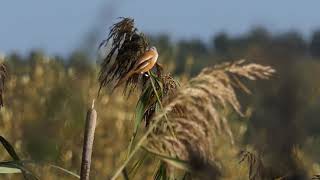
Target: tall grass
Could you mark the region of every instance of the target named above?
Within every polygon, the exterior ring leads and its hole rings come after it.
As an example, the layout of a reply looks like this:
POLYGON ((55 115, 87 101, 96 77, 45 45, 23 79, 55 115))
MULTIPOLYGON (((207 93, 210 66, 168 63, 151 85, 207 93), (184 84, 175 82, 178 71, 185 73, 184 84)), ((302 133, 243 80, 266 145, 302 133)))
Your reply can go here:
MULTIPOLYGON (((144 34, 138 31, 135 27, 133 19, 127 18, 121 18, 119 22, 113 25, 107 38, 102 43, 100 48, 106 48, 106 55, 102 62, 98 76, 99 84, 87 83, 88 90, 84 96, 92 98, 98 90, 97 111, 112 120, 106 122, 100 121, 100 127, 98 122, 97 147, 104 150, 97 152, 91 161, 91 151, 96 152, 92 149, 94 127, 88 123, 85 136, 87 140, 83 148, 83 165, 80 173, 82 178, 88 179, 91 162, 94 170, 91 177, 103 177, 113 172, 112 176, 105 178, 116 179, 121 175, 126 179, 133 179, 138 174, 142 177, 141 173, 153 171, 153 179, 215 179, 224 178, 224 166, 221 162, 220 150, 226 150, 217 144, 222 140, 232 149, 237 143, 233 130, 229 122, 231 113, 236 114, 239 118, 244 116, 243 110, 237 96, 237 91, 241 91, 251 95, 251 90, 244 84, 245 79, 253 80, 268 79, 276 72, 272 67, 253 63, 249 63, 243 60, 218 65, 204 69, 195 77, 181 84, 158 63, 147 75, 136 74, 127 80, 124 87, 125 98, 136 100, 134 122, 126 121, 128 111, 115 112, 110 106, 121 104, 126 107, 133 108, 133 106, 126 106, 129 101, 119 99, 117 89, 113 86, 133 68, 137 60, 146 50, 150 43, 144 34), (111 144, 117 144, 117 147, 109 147, 111 144), (110 153, 112 149, 118 152, 110 153), (123 150, 124 145, 129 148, 123 150), (108 168, 117 166, 117 169, 108 168), (126 134, 131 134, 129 138, 126 134)), ((264 177, 265 168, 259 156, 243 150, 241 162, 247 160, 248 164, 248 179, 260 179, 264 177)), ((23 173, 32 174, 20 164, 17 169, 17 162, 26 164, 35 162, 21 160, 15 152, 13 147, 8 141, 1 139, 1 141, 12 157, 14 161, 1 164, 13 167, 23 173)), ((0 90, 2 98, 4 81, 6 74, 6 69, 1 66, 0 71, 0 90)), ((64 75, 72 77, 69 83, 76 79, 71 68, 64 75)), ((73 162, 79 166, 79 154, 73 162)), ((78 178, 81 178, 70 171, 64 171, 78 178)), ((79 145, 73 152, 79 153, 79 145)), ((59 169, 60 167, 49 165, 59 169)))
MULTIPOLYGON (((240 61, 218 65, 212 68, 204 68, 199 75, 192 79, 185 85, 181 86, 168 74, 163 73, 163 69, 154 68, 155 72, 149 72, 149 79, 142 75, 136 75, 127 81, 125 88, 133 89, 137 87, 141 88, 140 97, 137 106, 134 130, 129 145, 127 158, 115 173, 112 179, 116 179, 121 173, 127 178, 134 175, 127 172, 126 168, 138 150, 142 148, 148 153, 160 160, 159 166, 154 179, 197 177, 207 178, 215 176, 218 178, 220 169, 215 161, 215 152, 212 148, 216 137, 223 133, 227 135, 231 144, 234 144, 233 134, 229 126, 226 114, 223 113, 226 108, 231 107, 241 116, 243 115, 240 104, 237 98, 234 88, 238 88, 248 93, 251 91, 239 80, 242 77, 252 80, 261 79, 267 79, 276 71, 270 67, 257 64, 248 64, 243 60, 240 61), (137 132, 143 120, 146 124, 146 130, 139 140, 135 143, 137 132), (198 168, 199 163, 203 167, 208 168, 198 168), (214 175, 208 172, 216 172, 214 175)), ((124 17, 121 21, 112 26, 108 38, 103 43, 107 44, 107 55, 102 64, 99 78, 100 82, 100 87, 109 87, 113 90, 112 85, 132 69, 140 55, 144 53, 148 45, 144 35, 137 30, 134 26, 134 20, 124 17)), ((138 159, 135 164, 140 163, 141 159, 138 159)))

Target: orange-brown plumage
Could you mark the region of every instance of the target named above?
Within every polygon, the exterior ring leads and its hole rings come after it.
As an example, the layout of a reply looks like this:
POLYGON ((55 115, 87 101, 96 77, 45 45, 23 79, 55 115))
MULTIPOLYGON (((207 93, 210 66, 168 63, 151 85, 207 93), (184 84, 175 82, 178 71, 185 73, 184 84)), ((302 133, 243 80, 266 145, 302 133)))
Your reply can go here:
POLYGON ((155 47, 152 47, 146 51, 137 61, 133 68, 122 78, 121 78, 115 86, 114 89, 123 83, 133 75, 136 74, 143 74, 147 72, 153 68, 157 61, 158 55, 158 53, 155 47))

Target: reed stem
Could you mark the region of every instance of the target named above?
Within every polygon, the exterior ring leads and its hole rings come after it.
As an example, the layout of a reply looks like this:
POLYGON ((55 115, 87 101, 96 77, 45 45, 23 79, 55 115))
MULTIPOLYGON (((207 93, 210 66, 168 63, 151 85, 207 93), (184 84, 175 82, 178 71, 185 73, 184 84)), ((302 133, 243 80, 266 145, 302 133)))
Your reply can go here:
POLYGON ((84 140, 82 158, 80 176, 80 180, 89 180, 90 170, 91 160, 92 150, 94 138, 94 134, 96 126, 97 113, 95 109, 94 108, 94 101, 93 99, 92 106, 92 107, 88 109, 86 119, 85 131, 84 136, 84 140))

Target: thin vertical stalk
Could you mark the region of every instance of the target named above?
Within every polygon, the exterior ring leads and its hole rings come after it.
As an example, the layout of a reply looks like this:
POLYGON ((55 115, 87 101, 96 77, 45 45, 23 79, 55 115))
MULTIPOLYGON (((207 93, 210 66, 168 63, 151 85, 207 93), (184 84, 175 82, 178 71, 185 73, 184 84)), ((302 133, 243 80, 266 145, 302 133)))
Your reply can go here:
POLYGON ((148 136, 158 124, 158 123, 163 119, 160 118, 156 119, 154 123, 151 124, 151 125, 146 132, 137 143, 137 144, 132 151, 128 157, 122 165, 118 168, 116 172, 111 179, 111 180, 115 180, 121 173, 126 166, 132 158, 134 155, 139 149, 143 144, 145 140, 146 140, 148 136))
POLYGON ((86 118, 85 131, 84 136, 84 140, 82 156, 81 168, 80 175, 80 180, 89 180, 90 170, 91 161, 92 149, 94 138, 94 134, 96 125, 97 113, 95 109, 94 108, 94 101, 93 99, 92 106, 92 107, 88 109, 86 118))
MULTIPOLYGON (((137 143, 133 150, 131 152, 127 157, 122 165, 118 168, 116 172, 111 179, 111 180, 115 180, 121 173, 130 161, 136 152, 138 152, 139 148, 143 145, 144 141, 147 140, 148 135, 149 135, 162 119, 163 118, 158 118, 151 124, 146 132, 137 143)), ((152 77, 150 72, 148 72, 153 88, 157 97, 157 99, 160 104, 160 105, 162 112, 160 113, 163 113, 167 121, 168 121, 168 119, 165 112, 160 100, 160 99, 156 91, 156 89, 153 82, 152 77)))
MULTIPOLYGON (((158 102, 160 106, 161 111, 164 112, 164 108, 161 101, 156 89, 155 85, 152 78, 152 75, 149 70, 148 73, 150 77, 151 84, 153 88, 155 94, 158 102)), ((168 118, 166 113, 164 113, 165 120, 167 121, 169 128, 169 130, 173 137, 176 138, 175 134, 173 130, 173 128, 168 118)))

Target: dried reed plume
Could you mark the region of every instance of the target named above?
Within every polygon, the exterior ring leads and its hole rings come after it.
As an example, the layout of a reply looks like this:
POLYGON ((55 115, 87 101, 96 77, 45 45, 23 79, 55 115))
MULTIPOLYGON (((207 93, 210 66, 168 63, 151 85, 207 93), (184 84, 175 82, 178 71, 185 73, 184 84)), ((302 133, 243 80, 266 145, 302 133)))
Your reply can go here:
MULTIPOLYGON (((153 88, 150 84, 146 84, 146 85, 143 92, 141 93, 140 98, 138 104, 138 108, 140 104, 144 104, 144 106, 142 110, 142 120, 145 121, 147 127, 155 114, 157 105, 159 106, 154 89, 153 88)), ((170 75, 171 74, 164 74, 166 75, 161 75, 160 78, 155 79, 155 82, 156 92, 159 96, 161 102, 165 97, 172 96, 179 85, 170 75)))
MULTIPOLYGON (((107 57, 102 61, 99 77, 100 87, 99 92, 102 87, 109 86, 113 91, 115 87, 114 85, 121 79, 126 76, 126 74, 132 70, 138 59, 146 50, 149 44, 143 33, 138 32, 137 28, 134 27, 134 20, 129 18, 121 18, 121 21, 113 25, 106 40, 101 43, 100 47, 105 47, 111 44, 111 48, 107 50, 107 57)), ((130 92, 140 85, 142 90, 140 96, 137 106, 138 116, 137 118, 139 122, 144 120, 148 126, 149 120, 153 117, 156 107, 159 102, 157 95, 161 101, 171 90, 176 88, 177 84, 169 74, 164 74, 163 71, 162 66, 157 62, 154 68, 149 72, 150 78, 146 77, 137 73, 125 81, 125 91, 130 92), (151 78, 153 79, 155 88, 152 85, 151 78)))
POLYGON ((249 151, 241 151, 239 154, 240 158, 240 162, 238 163, 242 163, 246 160, 249 168, 248 175, 248 179, 251 180, 261 180, 266 179, 265 174, 265 168, 261 158, 259 154, 257 156, 256 154, 249 151))
MULTIPOLYGON (((248 173, 248 179, 251 180, 267 180, 274 179, 279 180, 298 179, 305 179, 305 177, 298 174, 292 173, 288 173, 284 175, 279 176, 279 174, 275 173, 270 166, 266 166, 264 165, 262 156, 258 153, 254 153, 249 151, 244 150, 239 153, 240 158, 240 162, 238 163, 242 163, 246 160, 249 168, 248 173)), ((312 177, 316 179, 316 176, 312 177)))
MULTIPOLYGON (((257 64, 245 64, 243 60, 233 63, 227 63, 211 68, 206 68, 196 77, 190 80, 188 85, 181 87, 176 83, 170 75, 164 75, 161 67, 158 63, 149 73, 149 78, 137 74, 127 79, 125 89, 129 93, 139 85, 143 87, 137 105, 135 123, 135 129, 128 150, 128 157, 112 178, 115 179, 123 170, 127 164, 143 143, 147 138, 148 142, 145 147, 147 151, 189 162, 193 174, 199 174, 197 167, 193 166, 195 161, 208 171, 215 171, 215 177, 221 176, 215 163, 214 153, 212 149, 214 141, 214 137, 222 133, 228 135, 232 144, 234 143, 233 136, 225 115, 222 110, 232 107, 239 115, 242 115, 240 104, 236 96, 234 88, 237 87, 250 94, 250 90, 238 79, 242 77, 252 80, 261 79, 268 79, 275 71, 270 67, 257 64), (151 126, 138 142, 131 152, 131 146, 136 134, 138 128, 143 120, 151 126), (163 117, 167 121, 160 121, 163 117)), ((103 60, 99 77, 100 88, 108 86, 113 90, 115 84, 132 70, 138 59, 146 50, 149 45, 144 35, 137 30, 134 26, 134 20, 129 18, 122 18, 121 21, 112 26, 107 39, 103 41, 100 47, 105 47, 109 46, 106 58, 103 60)), ((207 177, 213 177, 213 174, 208 175, 207 177)), ((171 171, 172 166, 168 166, 171 171)))
MULTIPOLYGON (((107 55, 104 59, 101 65, 101 69, 99 75, 100 88, 108 86, 113 90, 113 86, 131 70, 132 70, 138 59, 146 50, 149 44, 146 38, 143 33, 139 32, 137 28, 134 27, 134 20, 129 18, 119 18, 122 20, 119 22, 114 24, 110 29, 109 35, 106 40, 101 43, 99 48, 106 47, 107 55), (111 47, 107 48, 109 44, 111 47)), ((125 90, 129 90, 129 92, 137 86, 140 81, 143 85, 147 79, 143 75, 135 74, 126 81, 126 86, 125 90)), ((157 63, 156 68, 158 72, 162 70, 157 63)))
POLYGON ((251 80, 262 79, 267 79, 276 71, 268 66, 264 66, 257 64, 245 64, 245 60, 241 60, 234 63, 227 63, 211 68, 204 68, 201 73, 190 81, 187 85, 177 89, 174 94, 163 100, 164 108, 165 112, 157 115, 152 121, 163 118, 166 113, 174 131, 175 137, 169 132, 165 121, 151 134, 148 140, 147 149, 160 154, 186 161, 190 160, 190 152, 196 152, 204 162, 214 161, 214 153, 212 149, 215 136, 223 133, 229 136, 231 144, 234 142, 233 135, 226 119, 226 115, 222 114, 222 110, 231 107, 240 115, 242 115, 240 104, 236 96, 234 87, 238 87, 249 91, 240 81, 237 77, 244 77, 251 80))

